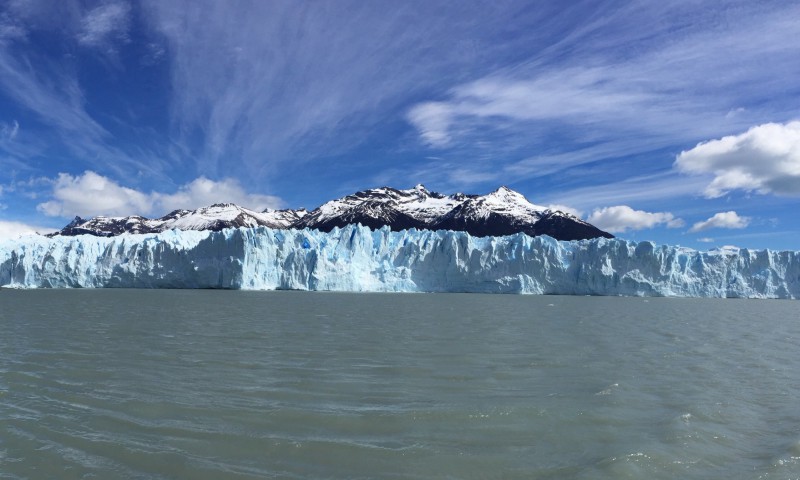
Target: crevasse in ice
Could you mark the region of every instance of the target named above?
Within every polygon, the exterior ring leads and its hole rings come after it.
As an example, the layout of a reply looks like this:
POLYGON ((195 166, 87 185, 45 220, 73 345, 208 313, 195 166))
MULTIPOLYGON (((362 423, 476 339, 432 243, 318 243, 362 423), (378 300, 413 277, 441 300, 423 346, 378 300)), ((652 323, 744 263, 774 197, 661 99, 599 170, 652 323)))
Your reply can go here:
POLYGON ((679 247, 659 246, 649 242, 634 243, 618 239, 600 239, 562 243, 545 236, 532 238, 523 234, 478 238, 463 232, 414 230, 393 232, 386 228, 374 231, 360 226, 350 226, 327 233, 314 230, 232 229, 220 231, 169 231, 156 234, 128 235, 106 238, 88 236, 47 238, 38 236, 0 242, 0 285, 25 288, 52 287, 215 288, 267 290, 278 289, 391 292, 484 292, 591 295, 800 298, 800 252, 739 250, 700 252, 679 247))

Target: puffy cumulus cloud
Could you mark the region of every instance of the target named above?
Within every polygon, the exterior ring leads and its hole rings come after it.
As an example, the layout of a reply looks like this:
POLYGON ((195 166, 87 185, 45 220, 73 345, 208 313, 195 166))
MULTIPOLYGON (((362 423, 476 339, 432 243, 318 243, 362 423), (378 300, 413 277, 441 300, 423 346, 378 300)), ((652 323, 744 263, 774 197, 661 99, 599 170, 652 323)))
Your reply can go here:
POLYGON ((37 234, 46 234, 55 231, 55 229, 51 228, 35 226, 19 222, 5 221, 0 220, 0 239, 11 238, 18 238, 22 236, 37 234))
POLYGON ((699 232, 714 228, 737 229, 741 229, 746 227, 749 225, 751 218, 739 216, 735 211, 726 211, 717 213, 705 221, 697 222, 690 228, 689 232, 699 232))
POLYGON ((215 181, 200 177, 180 187, 172 194, 156 192, 146 193, 123 186, 108 178, 91 171, 87 171, 79 176, 73 176, 62 172, 52 183, 52 199, 38 205, 36 209, 48 216, 71 217, 76 215, 86 217, 98 215, 121 216, 136 214, 143 215, 160 215, 179 208, 193 209, 215 203, 228 202, 259 210, 266 208, 277 208, 282 206, 282 200, 273 196, 247 193, 235 179, 226 179, 215 181))
POLYGON ((551 210, 559 211, 571 214, 579 218, 583 217, 583 211, 579 210, 566 205, 558 204, 549 204, 545 207, 551 210))
POLYGON ((704 191, 706 197, 713 198, 719 197, 734 189, 765 194, 772 193, 780 195, 800 195, 800 121, 794 121, 785 124, 769 123, 750 128, 747 132, 701 143, 692 149, 679 153, 674 164, 679 171, 691 174, 712 174, 714 178, 704 191))
POLYGON ((200 177, 185 185, 181 186, 175 194, 152 194, 157 204, 165 210, 172 210, 180 208, 191 209, 216 203, 225 202, 234 203, 251 209, 260 210, 267 208, 280 208, 283 204, 282 200, 275 196, 247 193, 236 180, 228 178, 218 181, 214 181, 204 177, 200 177))
POLYGON ((670 228, 677 228, 684 225, 684 221, 668 212, 648 212, 640 210, 636 210, 626 205, 619 205, 594 210, 586 221, 604 230, 614 233, 620 233, 629 230, 640 230, 650 228, 663 224, 670 228))
POLYGON ((152 211, 154 204, 152 196, 120 185, 112 180, 91 171, 86 171, 82 176, 74 176, 64 173, 60 173, 53 183, 52 200, 39 204, 36 208, 46 215, 51 216, 70 217, 76 215, 82 216, 101 215, 126 215, 134 213, 148 214, 152 211))

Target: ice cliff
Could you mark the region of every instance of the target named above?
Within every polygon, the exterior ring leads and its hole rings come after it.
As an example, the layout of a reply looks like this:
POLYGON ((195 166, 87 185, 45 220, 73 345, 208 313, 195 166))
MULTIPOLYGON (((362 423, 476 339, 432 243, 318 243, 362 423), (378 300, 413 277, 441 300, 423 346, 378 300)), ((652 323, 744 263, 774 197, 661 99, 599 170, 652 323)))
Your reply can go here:
POLYGON ((46 238, 38 236, 0 242, 0 286, 30 288, 51 287, 216 288, 266 290, 279 289, 394 292, 493 292, 543 294, 784 298, 800 298, 800 252, 752 251, 748 250, 700 252, 682 248, 604 238, 560 243, 547 236, 531 237, 522 234, 500 237, 473 237, 463 232, 414 230, 393 232, 386 228, 374 231, 360 226, 350 226, 327 233, 311 230, 275 230, 263 227, 206 231, 168 231, 156 234, 129 235, 107 238, 88 236, 46 238))

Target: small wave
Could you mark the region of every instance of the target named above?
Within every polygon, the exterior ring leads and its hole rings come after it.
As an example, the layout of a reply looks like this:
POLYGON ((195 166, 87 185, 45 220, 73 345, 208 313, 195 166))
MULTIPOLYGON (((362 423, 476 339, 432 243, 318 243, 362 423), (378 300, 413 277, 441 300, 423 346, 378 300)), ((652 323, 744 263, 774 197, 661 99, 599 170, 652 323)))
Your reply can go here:
POLYGON ((605 389, 595 393, 594 395, 597 396, 601 396, 610 395, 613 393, 613 389, 619 387, 619 383, 615 383, 610 385, 605 389))

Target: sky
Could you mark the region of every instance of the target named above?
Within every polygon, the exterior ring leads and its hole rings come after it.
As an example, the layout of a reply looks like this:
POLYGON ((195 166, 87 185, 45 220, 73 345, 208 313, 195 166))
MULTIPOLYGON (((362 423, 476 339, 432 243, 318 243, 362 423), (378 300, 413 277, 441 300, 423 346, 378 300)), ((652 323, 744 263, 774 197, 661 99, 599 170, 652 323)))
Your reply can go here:
POLYGON ((505 184, 536 204, 566 210, 622 238, 705 249, 723 246, 800 250, 800 1, 778 1, 450 1, 152 0, 0 0, 0 238, 61 228, 75 216, 126 215, 161 216, 177 208, 196 208, 218 202, 233 202, 249 208, 315 208, 325 201, 371 187, 409 188, 421 183, 434 192, 486 194, 505 184))

